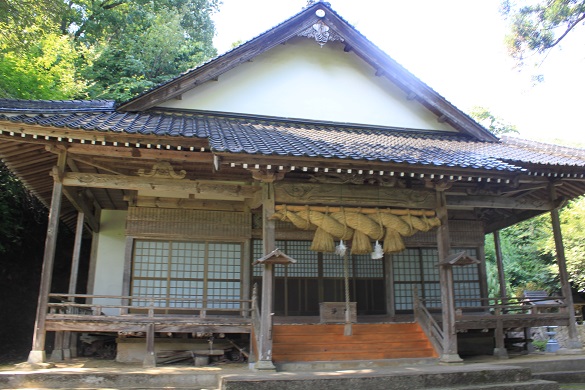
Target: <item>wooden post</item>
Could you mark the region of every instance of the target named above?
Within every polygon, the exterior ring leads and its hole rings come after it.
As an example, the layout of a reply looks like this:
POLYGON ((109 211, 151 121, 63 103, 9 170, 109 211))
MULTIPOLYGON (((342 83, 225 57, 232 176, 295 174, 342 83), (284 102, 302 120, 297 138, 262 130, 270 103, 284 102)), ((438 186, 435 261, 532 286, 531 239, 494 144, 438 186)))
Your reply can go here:
POLYGON ((66 163, 66 152, 61 152, 58 156, 58 164, 53 170, 53 179, 54 179, 51 205, 48 220, 48 225, 43 258, 43 262, 38 300, 32 347, 28 357, 28 362, 32 364, 46 362, 45 346, 46 334, 46 329, 45 325, 49 299, 55 254, 61 207, 63 185, 61 179, 66 163))
MULTIPOLYGON (((75 294, 79 272, 80 255, 85 215, 83 212, 78 212, 74 245, 71 267, 68 294, 75 294)), ((77 334, 74 332, 64 332, 63 354, 63 358, 68 359, 77 355, 76 347, 77 341, 77 334), (73 344, 74 352, 70 349, 73 344)), ((69 301, 75 301, 75 298, 69 297, 69 301)))
POLYGON ((506 284, 505 277, 505 273, 503 263, 503 259, 499 231, 493 231, 496 260, 499 284, 500 298, 503 299, 507 298, 506 284))
MULTIPOLYGON (((258 361, 255 365, 255 368, 261 370, 276 370, 272 360, 272 331, 273 287, 273 264, 264 264, 262 282, 262 294, 258 361)), ((270 219, 273 214, 275 209, 274 190, 273 182, 269 181, 262 182, 263 209, 263 246, 264 254, 267 254, 276 249, 275 238, 275 221, 270 219)))
POLYGON ((496 319, 495 340, 495 347, 493 353, 493 355, 501 359, 506 359, 509 357, 507 351, 505 347, 505 336, 503 326, 503 322, 501 316, 503 314, 500 306, 497 304, 494 315, 498 318, 496 319))
MULTIPOLYGON (((566 260, 563 241, 558 209, 554 208, 551 212, 551 216, 553 232, 555 244, 557 262, 559 269, 559 276, 561 284, 562 293, 565 298, 565 302, 569 313, 569 317, 568 336, 569 336, 568 345, 568 349, 581 349, 583 345, 579 339, 576 324, 576 320, 571 286, 570 286, 566 263, 566 260)), ((552 183, 549 188, 551 201, 555 201, 557 197, 554 183, 552 183)))
POLYGON ((147 324, 146 333, 146 352, 145 357, 143 363, 143 367, 148 368, 156 367, 155 343, 155 330, 154 323, 147 324))
MULTIPOLYGON (((452 266, 442 264, 439 268, 439 272, 441 292, 443 337, 443 349, 440 361, 446 363, 455 363, 463 361, 458 354, 457 343, 457 338, 455 324, 455 307, 453 285, 453 275, 452 266)), ((437 216, 441 222, 441 226, 438 227, 437 234, 439 264, 448 257, 450 253, 450 239, 446 198, 445 191, 437 188, 437 216)))
MULTIPOLYGON (((499 231, 494 231, 493 234, 497 268, 499 284, 499 288, 500 298, 502 303, 506 303, 507 293, 505 277, 505 272, 503 264, 503 259, 499 231)), ((494 337, 495 337, 495 347, 493 353, 493 355, 499 358, 504 359, 509 357, 505 345, 505 334, 503 328, 502 321, 498 319, 494 337)), ((502 314, 499 306, 496 310, 496 315, 502 314)))

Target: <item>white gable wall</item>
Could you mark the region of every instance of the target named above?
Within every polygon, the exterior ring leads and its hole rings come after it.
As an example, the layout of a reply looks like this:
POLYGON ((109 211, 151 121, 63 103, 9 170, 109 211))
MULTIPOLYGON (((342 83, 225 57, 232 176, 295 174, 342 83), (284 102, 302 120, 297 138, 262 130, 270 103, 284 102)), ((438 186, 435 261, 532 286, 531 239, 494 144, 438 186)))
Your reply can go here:
POLYGON ((218 81, 210 81, 191 90, 183 95, 181 100, 171 99, 160 106, 174 108, 204 110, 351 123, 414 129, 456 131, 447 124, 438 122, 436 116, 416 101, 410 101, 402 91, 385 78, 375 76, 375 70, 352 52, 343 52, 344 44, 331 41, 321 48, 313 39, 295 38, 284 45, 280 45, 231 70, 220 76, 218 81))

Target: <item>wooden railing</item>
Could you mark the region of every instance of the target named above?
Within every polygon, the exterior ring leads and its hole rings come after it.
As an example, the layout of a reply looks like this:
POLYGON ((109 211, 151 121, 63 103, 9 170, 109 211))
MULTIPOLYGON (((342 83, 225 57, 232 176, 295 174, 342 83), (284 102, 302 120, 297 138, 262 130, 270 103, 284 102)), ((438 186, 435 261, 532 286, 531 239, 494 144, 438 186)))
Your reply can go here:
POLYGON ((208 312, 230 315, 236 314, 245 317, 249 317, 251 311, 250 306, 252 300, 214 299, 188 298, 158 297, 123 296, 103 295, 73 294, 54 294, 49 294, 48 310, 50 314, 87 315, 103 315, 107 312, 115 312, 121 316, 146 314, 150 317, 173 314, 174 315, 197 315, 201 318, 206 318, 208 312), (99 302, 102 300, 109 300, 106 302, 99 302), (83 303, 89 301, 92 303, 83 303))
POLYGON ((433 346, 438 353, 441 353, 443 346, 443 338, 444 338, 442 329, 426 307, 425 306, 423 301, 418 296, 416 287, 413 292, 414 298, 414 314, 415 320, 421 327, 431 342, 433 346))
MULTIPOLYGON (((495 329, 498 323, 502 323, 504 327, 524 327, 554 325, 563 324, 568 321, 569 313, 565 298, 560 296, 552 296, 543 298, 529 299, 522 297, 494 298, 458 298, 455 302, 455 322, 457 330, 491 328, 495 329)), ((442 306, 440 299, 421 299, 414 293, 414 308, 417 321, 428 328, 424 331, 437 333, 432 329, 437 326, 435 318, 439 318, 442 306)))

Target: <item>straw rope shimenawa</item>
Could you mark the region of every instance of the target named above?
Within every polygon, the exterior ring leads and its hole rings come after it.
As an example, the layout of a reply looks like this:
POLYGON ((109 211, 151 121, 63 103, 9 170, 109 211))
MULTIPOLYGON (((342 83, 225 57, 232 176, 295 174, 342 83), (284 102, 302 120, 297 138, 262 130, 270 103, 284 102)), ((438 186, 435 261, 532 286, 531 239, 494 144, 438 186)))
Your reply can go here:
POLYGON ((433 210, 384 209, 305 206, 276 205, 276 211, 271 218, 293 223, 297 228, 305 230, 316 230, 310 250, 324 252, 335 252, 334 240, 352 240, 351 254, 366 254, 372 252, 371 240, 384 240, 383 253, 396 253, 405 249, 403 238, 410 236, 419 231, 425 232, 441 225, 433 210))

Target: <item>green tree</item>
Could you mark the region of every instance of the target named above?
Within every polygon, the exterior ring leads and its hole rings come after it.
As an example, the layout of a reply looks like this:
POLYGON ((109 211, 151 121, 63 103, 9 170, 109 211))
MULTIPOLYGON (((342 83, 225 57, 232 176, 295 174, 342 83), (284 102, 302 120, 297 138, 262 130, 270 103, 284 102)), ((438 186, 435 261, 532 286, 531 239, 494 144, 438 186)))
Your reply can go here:
POLYGON ((115 32, 112 39, 96 41, 93 56, 83 72, 86 78, 92 80, 93 84, 88 90, 90 97, 111 98, 118 100, 126 100, 143 91, 169 79, 202 62, 216 53, 212 45, 213 25, 208 12, 200 31, 190 24, 199 22, 203 15, 195 15, 192 11, 193 1, 178 8, 153 7, 141 6, 137 2, 134 7, 127 5, 123 11, 126 19, 124 33, 115 32), (140 22, 131 26, 130 21, 140 22))
POLYGON ((523 65, 526 57, 532 54, 541 55, 546 53, 552 48, 556 46, 573 30, 584 24, 585 20, 585 0, 547 0, 531 1, 528 5, 518 6, 514 0, 502 0, 501 12, 510 22, 510 32, 506 39, 507 46, 511 56, 517 61, 518 65, 523 65))
MULTIPOLYGON (((572 201, 560 211, 561 228, 563 236, 563 240, 567 265, 567 269, 572 287, 580 292, 585 292, 585 243, 583 240, 583 233, 585 230, 585 196, 572 201)), ((544 247, 545 251, 548 255, 553 256, 556 252, 554 240, 551 232, 547 241, 544 247)), ((554 264, 550 267, 554 272, 558 272, 558 267, 554 264)))
POLYGON ((475 106, 470 113, 471 117, 495 135, 511 134, 515 134, 519 133, 515 125, 507 123, 501 118, 494 115, 486 108, 479 106, 475 106))
MULTIPOLYGON (((509 295, 519 294, 526 289, 541 289, 553 292, 559 290, 558 279, 558 273, 555 269, 555 256, 547 248, 551 236, 550 227, 550 217, 545 214, 509 227, 500 231, 500 240, 502 249, 503 265, 507 283, 506 288, 509 295)), ((499 286, 494 248, 493 235, 489 235, 486 240, 486 257, 488 277, 488 291, 495 296, 499 296, 499 286)))

